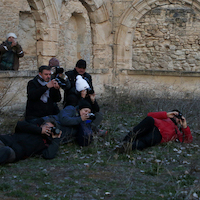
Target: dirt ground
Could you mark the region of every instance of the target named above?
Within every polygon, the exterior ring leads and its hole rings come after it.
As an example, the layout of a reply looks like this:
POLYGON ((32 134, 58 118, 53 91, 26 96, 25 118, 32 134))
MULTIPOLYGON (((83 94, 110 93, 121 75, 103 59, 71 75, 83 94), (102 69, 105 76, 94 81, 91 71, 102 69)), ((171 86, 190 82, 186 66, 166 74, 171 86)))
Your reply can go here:
MULTIPOLYGON (((23 199, 27 200, 32 199, 49 199, 62 200, 66 199, 79 200, 88 200, 111 199, 117 200, 130 199, 136 200, 185 199, 200 200, 200 162, 199 158, 200 152, 200 132, 198 122, 199 113, 198 108, 199 102, 177 101, 175 102, 178 109, 182 110, 191 128, 194 140, 192 144, 187 144, 172 142, 149 148, 142 151, 133 151, 128 154, 120 154, 115 151, 116 147, 127 132, 142 119, 150 111, 171 110, 171 104, 165 101, 161 102, 153 101, 138 99, 129 101, 101 103, 101 109, 104 114, 104 119, 100 127, 109 131, 107 137, 94 137, 94 140, 90 146, 82 148, 75 143, 66 144, 61 146, 57 157, 52 160, 47 160, 37 157, 30 158, 14 163, 0 166, 0 199, 7 199, 11 200, 18 199, 23 199)), ((11 116, 4 116, 1 120, 1 127, 2 133, 12 133, 16 122, 20 117, 14 114, 11 116)))

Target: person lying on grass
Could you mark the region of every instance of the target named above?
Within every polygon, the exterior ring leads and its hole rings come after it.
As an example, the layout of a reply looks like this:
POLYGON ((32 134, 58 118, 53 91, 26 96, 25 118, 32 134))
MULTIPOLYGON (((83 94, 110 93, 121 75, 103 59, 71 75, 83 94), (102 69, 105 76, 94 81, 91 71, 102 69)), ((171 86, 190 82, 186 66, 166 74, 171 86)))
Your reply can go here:
POLYGON ((46 159, 53 159, 56 155, 58 151, 59 147, 60 139, 62 133, 56 126, 55 120, 51 119, 47 119, 46 121, 42 120, 38 120, 37 124, 32 124, 25 121, 18 121, 15 129, 15 133, 11 134, 4 135, 0 135, 0 164, 11 163, 9 162, 14 162, 30 157, 34 155, 40 155, 46 159))
POLYGON ((182 143, 191 143, 193 139, 190 129, 187 125, 186 119, 185 118, 180 111, 176 110, 171 111, 173 112, 167 112, 163 111, 159 112, 152 112, 148 113, 147 117, 144 119, 137 125, 133 128, 133 130, 128 133, 123 140, 122 144, 117 148, 117 151, 121 153, 126 152, 132 150, 142 150, 148 147, 154 146, 158 144, 176 140, 182 143))

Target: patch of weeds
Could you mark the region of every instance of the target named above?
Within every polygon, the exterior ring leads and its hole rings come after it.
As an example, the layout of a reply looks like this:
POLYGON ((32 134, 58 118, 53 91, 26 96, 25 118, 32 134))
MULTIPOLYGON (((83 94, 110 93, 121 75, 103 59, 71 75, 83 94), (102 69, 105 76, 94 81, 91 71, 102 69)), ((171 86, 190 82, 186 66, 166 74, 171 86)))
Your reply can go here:
POLYGON ((165 185, 165 187, 159 191, 164 194, 166 195, 164 196, 171 196, 175 195, 176 191, 175 187, 172 185, 165 185))
POLYGON ((178 181, 177 182, 180 186, 180 187, 192 185, 193 184, 195 179, 197 179, 195 177, 190 175, 191 174, 185 174, 187 175, 180 176, 178 181))
POLYGON ((31 196, 26 193, 21 191, 22 190, 14 190, 16 191, 11 191, 11 192, 4 194, 9 197, 14 197, 27 200, 34 200, 35 198, 31 196))
POLYGON ((51 178, 49 176, 49 172, 45 170, 43 171, 39 171, 34 174, 35 175, 29 178, 32 180, 39 181, 43 180, 47 178, 51 178))
POLYGON ((12 186, 10 184, 6 183, 2 183, 0 186, 0 191, 7 191, 12 189, 12 186))
POLYGON ((163 171, 163 167, 161 163, 152 163, 149 167, 148 169, 144 170, 146 175, 149 175, 154 176, 158 175, 163 171))
POLYGON ((2 175, 6 174, 8 170, 7 171, 6 167, 0 167, 0 175, 2 175))

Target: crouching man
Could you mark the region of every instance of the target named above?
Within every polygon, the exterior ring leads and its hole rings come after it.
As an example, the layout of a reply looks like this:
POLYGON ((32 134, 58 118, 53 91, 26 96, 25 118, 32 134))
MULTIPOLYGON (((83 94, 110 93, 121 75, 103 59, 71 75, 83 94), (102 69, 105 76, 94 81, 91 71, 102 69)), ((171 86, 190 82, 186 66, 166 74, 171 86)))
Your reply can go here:
POLYGON ((60 139, 61 135, 61 131, 58 129, 56 129, 56 124, 53 119, 49 119, 45 121, 41 120, 36 124, 31 124, 25 121, 19 121, 16 126, 15 133, 6 135, 0 135, 0 164, 3 164, 13 162, 27 158, 31 156, 38 155, 42 155, 43 158, 48 159, 53 159, 56 155, 59 148, 60 139))

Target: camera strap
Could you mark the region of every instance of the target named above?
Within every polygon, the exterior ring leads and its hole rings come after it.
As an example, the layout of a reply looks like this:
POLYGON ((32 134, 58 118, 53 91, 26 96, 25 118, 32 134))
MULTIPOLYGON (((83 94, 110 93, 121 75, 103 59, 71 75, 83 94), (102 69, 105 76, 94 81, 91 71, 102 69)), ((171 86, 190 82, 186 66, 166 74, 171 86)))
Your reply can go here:
POLYGON ((183 140, 182 138, 182 142, 180 142, 177 131, 176 127, 175 130, 175 132, 177 136, 178 141, 181 143, 183 143, 185 138, 185 134, 181 131, 183 135, 182 136, 183 140))

